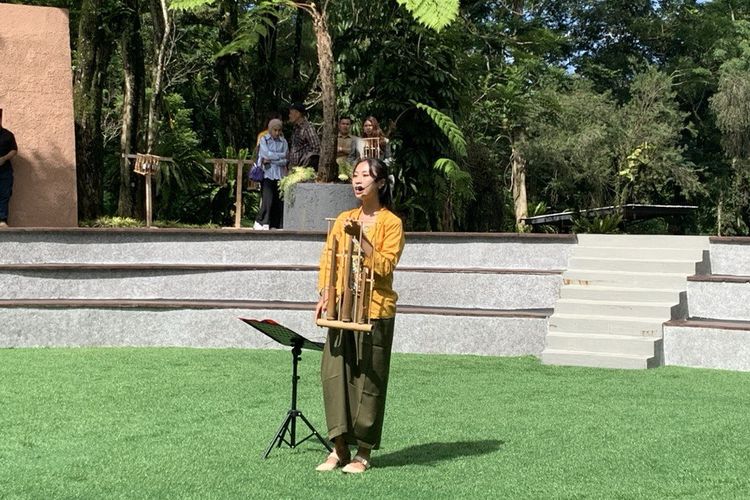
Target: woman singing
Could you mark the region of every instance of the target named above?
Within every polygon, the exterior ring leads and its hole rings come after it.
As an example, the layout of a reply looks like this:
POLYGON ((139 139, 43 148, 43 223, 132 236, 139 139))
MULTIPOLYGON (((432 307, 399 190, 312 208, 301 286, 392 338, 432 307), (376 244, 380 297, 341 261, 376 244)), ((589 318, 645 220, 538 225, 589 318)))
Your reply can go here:
MULTIPOLYGON (((330 471, 342 466, 346 473, 361 473, 370 468, 370 451, 379 447, 382 431, 396 308, 397 294, 392 290, 393 272, 404 248, 404 237, 401 220, 389 210, 391 197, 387 167, 381 160, 367 159, 359 162, 353 171, 352 182, 354 193, 361 203, 359 208, 341 213, 336 219, 321 257, 321 270, 318 285, 321 296, 316 308, 316 318, 325 312, 328 297, 325 279, 329 273, 331 248, 334 240, 338 241, 338 248, 343 248, 346 233, 359 238, 361 227, 363 232, 362 249, 366 260, 374 269, 374 283, 369 312, 373 328, 371 332, 363 332, 329 329, 322 358, 321 371, 328 435, 334 444, 334 451, 317 467, 317 471, 330 471), (349 446, 357 446, 355 457, 351 458, 349 446)), ((343 267, 340 261, 336 267, 343 267)))

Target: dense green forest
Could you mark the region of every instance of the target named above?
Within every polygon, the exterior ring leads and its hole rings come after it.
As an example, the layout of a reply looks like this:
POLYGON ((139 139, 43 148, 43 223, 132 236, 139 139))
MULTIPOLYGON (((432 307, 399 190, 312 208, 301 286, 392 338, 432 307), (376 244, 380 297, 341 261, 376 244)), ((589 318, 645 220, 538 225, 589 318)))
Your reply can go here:
MULTIPOLYGON (((697 205, 695 216, 672 220, 657 219, 640 224, 639 231, 748 235, 750 218, 750 0, 556 0, 543 1, 403 0, 267 0, 48 0, 34 3, 69 8, 73 59, 80 219, 105 215, 138 216, 142 206, 142 181, 121 158, 121 152, 150 152, 176 159, 164 167, 157 178, 157 217, 189 223, 225 223, 231 219, 233 187, 215 185, 208 159, 252 147, 270 112, 285 112, 290 102, 305 101, 322 136, 323 148, 335 146, 336 115, 352 116, 357 127, 366 115, 376 115, 393 142, 396 208, 409 230, 456 231, 529 231, 517 220, 527 215, 631 203, 697 205)), ((319 181, 331 180, 328 157, 322 152, 324 167, 319 181)), ((255 199, 247 195, 249 212, 255 199)))

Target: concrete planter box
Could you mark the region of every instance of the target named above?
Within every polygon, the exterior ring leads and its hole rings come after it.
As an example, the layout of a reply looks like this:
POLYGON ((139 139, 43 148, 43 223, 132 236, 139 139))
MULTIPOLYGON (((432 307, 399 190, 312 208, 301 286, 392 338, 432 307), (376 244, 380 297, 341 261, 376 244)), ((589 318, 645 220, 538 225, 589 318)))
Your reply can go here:
POLYGON ((343 211, 357 207, 359 203, 353 193, 350 183, 341 184, 298 183, 292 187, 292 196, 284 198, 284 230, 316 230, 327 231, 327 225, 326 218, 334 218, 343 211))

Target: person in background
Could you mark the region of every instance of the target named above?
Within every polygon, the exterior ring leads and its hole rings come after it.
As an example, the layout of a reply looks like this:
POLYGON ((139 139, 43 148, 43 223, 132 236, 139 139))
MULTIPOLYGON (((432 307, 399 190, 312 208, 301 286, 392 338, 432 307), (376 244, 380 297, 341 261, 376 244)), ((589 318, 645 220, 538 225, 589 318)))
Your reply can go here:
POLYGON ((358 138, 355 142, 355 160, 358 161, 367 158, 377 158, 382 160, 388 164, 391 158, 390 142, 381 129, 376 118, 372 116, 368 116, 363 123, 362 132, 362 138, 358 138))
POLYGON ((11 160, 17 153, 17 146, 14 134, 3 127, 2 122, 3 111, 0 107, 0 227, 7 227, 9 201, 12 194, 13 180, 13 170, 11 160))
POLYGON ((261 204, 254 225, 254 229, 266 230, 272 228, 280 229, 282 227, 283 207, 279 193, 279 181, 286 175, 288 150, 288 144, 282 133, 283 122, 278 119, 272 119, 269 123, 269 131, 262 137, 259 146, 258 163, 264 169, 264 177, 261 183, 261 204))
POLYGON ((317 170, 317 166, 320 153, 320 141, 315 131, 309 122, 306 117, 307 111, 304 105, 300 103, 293 103, 289 109, 289 120, 294 126, 291 142, 289 157, 289 166, 311 166, 317 170))
POLYGON ((259 133, 256 138, 256 147, 258 147, 262 138, 269 132, 268 124, 269 124, 271 120, 276 119, 281 119, 281 114, 277 111, 273 111, 266 114, 266 119, 264 123, 266 124, 266 128, 259 133))
MULTIPOLYGON (((337 217, 320 258, 320 272, 318 282, 320 297, 315 314, 316 319, 325 314, 328 302, 328 289, 326 279, 330 275, 331 255, 333 247, 344 248, 346 234, 359 238, 361 227, 363 232, 362 249, 366 263, 375 272, 369 314, 373 327, 371 332, 349 331, 332 328, 328 330, 321 363, 321 375, 328 434, 334 445, 334 451, 317 467, 317 471, 330 471, 342 467, 342 471, 348 473, 361 473, 370 468, 370 451, 378 448, 381 441, 398 294, 393 289, 393 273, 402 253, 405 241, 401 219, 390 211, 392 199, 388 167, 383 161, 371 158, 358 162, 352 174, 352 185, 355 196, 361 203, 360 207, 342 213, 337 217), (357 446, 355 457, 351 458, 349 446, 357 446)), ((345 264, 341 256, 337 256, 336 267, 344 270, 345 264)))
POLYGON ((356 159, 354 155, 356 154, 355 144, 358 137, 350 134, 352 122, 351 117, 345 116, 339 119, 338 126, 337 148, 336 157, 337 163, 346 162, 352 163, 356 159))

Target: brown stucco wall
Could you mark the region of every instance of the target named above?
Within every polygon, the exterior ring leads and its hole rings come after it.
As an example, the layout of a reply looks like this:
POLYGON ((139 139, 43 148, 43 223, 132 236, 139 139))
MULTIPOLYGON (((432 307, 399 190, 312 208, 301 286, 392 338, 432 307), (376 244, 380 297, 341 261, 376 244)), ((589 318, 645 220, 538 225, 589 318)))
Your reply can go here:
POLYGON ((3 126, 15 134, 19 154, 12 160, 14 171, 14 187, 9 209, 9 225, 14 226, 60 227, 77 226, 77 202, 72 78, 68 12, 63 9, 20 5, 0 4, 0 108, 3 108, 3 126))

